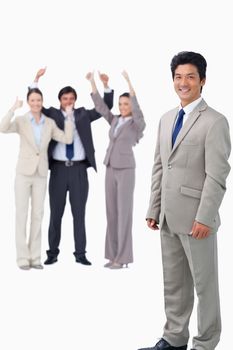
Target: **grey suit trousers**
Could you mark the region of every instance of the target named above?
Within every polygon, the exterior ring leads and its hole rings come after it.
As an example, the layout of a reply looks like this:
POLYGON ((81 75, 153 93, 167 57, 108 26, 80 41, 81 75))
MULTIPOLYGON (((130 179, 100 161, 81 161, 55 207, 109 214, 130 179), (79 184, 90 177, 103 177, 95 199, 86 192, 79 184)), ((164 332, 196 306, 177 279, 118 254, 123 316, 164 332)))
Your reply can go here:
POLYGON ((198 298, 198 313, 197 317, 198 323, 198 335, 193 338, 193 347, 197 350, 214 350, 218 343, 220 338, 221 329, 220 306, 219 298, 218 281, 217 252, 217 234, 212 234, 208 237, 200 240, 193 238, 189 235, 181 234, 173 234, 165 221, 161 231, 161 242, 163 266, 164 284, 165 309, 167 321, 165 325, 163 338, 176 347, 184 345, 188 343, 189 335, 188 325, 194 302, 194 287, 198 298))
POLYGON ((105 246, 105 258, 115 262, 125 264, 133 262, 132 237, 132 224, 133 202, 133 195, 135 184, 135 168, 118 169, 107 166, 106 171, 105 186, 106 198, 107 228, 105 246))

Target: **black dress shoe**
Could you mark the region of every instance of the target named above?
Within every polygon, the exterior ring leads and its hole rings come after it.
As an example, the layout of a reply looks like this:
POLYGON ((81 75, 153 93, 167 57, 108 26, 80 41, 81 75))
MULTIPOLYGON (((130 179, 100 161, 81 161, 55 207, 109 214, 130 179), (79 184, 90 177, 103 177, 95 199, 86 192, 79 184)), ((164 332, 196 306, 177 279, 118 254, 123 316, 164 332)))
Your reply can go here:
POLYGON ((162 338, 154 347, 138 349, 139 350, 185 350, 187 349, 187 345, 182 346, 178 347, 175 347, 171 345, 165 340, 162 338))
POLYGON ((88 261, 85 255, 81 256, 76 256, 76 262, 79 263, 83 264, 84 265, 92 265, 90 261, 88 261))
POLYGON ((44 264, 47 265, 53 264, 57 262, 57 257, 50 256, 45 260, 44 264))

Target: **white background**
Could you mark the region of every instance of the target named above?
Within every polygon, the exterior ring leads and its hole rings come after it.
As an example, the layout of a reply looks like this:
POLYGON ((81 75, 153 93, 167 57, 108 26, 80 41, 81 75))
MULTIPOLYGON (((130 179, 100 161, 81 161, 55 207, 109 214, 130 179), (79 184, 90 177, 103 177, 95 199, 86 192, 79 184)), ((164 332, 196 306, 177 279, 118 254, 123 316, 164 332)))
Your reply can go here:
MULTIPOLYGON (((232 125, 232 66, 233 62, 231 1, 144 0, 92 1, 44 1, 8 0, 0 5, 0 35, 1 53, 0 76, 0 110, 2 117, 12 105, 17 95, 25 101, 27 88, 39 68, 47 65, 47 73, 41 80, 40 86, 44 93, 45 106, 58 106, 57 93, 62 86, 70 85, 76 88, 78 95, 77 106, 93 107, 89 94, 90 88, 85 76, 89 70, 98 69, 109 74, 111 87, 115 88, 115 102, 113 111, 118 112, 117 102, 119 94, 128 90, 121 73, 122 69, 128 70, 147 123, 144 137, 135 149, 137 165, 133 231, 135 263, 128 269, 113 271, 103 268, 105 226, 104 177, 105 169, 102 163, 108 142, 108 124, 102 119, 92 125, 98 169, 97 175, 92 169, 88 169, 90 188, 86 215, 87 237, 87 256, 93 263, 92 267, 86 267, 75 263, 73 255, 72 219, 69 205, 66 206, 62 229, 61 253, 57 264, 47 267, 42 271, 22 271, 17 268, 15 261, 14 228, 14 177, 19 143, 17 135, 0 135, 0 159, 1 165, 0 196, 0 256, 1 288, 0 309, 1 327, 0 348, 6 350, 92 349, 111 350, 133 350, 154 344, 161 335, 164 322, 162 273, 159 234, 146 228, 145 219, 150 189, 150 177, 158 122, 161 114, 177 105, 178 100, 173 88, 170 70, 170 62, 173 55, 183 50, 190 50, 202 53, 208 61, 207 82, 202 93, 209 105, 226 115, 232 125)), ((228 179, 228 190, 221 208, 222 225, 219 231, 219 256, 220 286, 223 328, 222 338, 217 350, 230 349, 232 329, 232 231, 231 227, 232 195, 232 173, 228 179)), ((45 204, 42 256, 44 262, 47 246, 47 230, 49 218, 48 195, 45 204)), ((196 334, 196 309, 192 317, 190 327, 191 335, 196 334)), ((18 114, 27 112, 26 102, 18 114)))

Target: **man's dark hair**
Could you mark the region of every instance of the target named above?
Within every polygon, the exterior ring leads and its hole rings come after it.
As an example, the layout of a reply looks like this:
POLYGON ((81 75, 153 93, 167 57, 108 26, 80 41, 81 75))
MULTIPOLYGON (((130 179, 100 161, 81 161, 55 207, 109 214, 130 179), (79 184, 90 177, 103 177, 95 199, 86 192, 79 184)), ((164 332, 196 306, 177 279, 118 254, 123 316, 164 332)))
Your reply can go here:
POLYGON ((205 59, 201 54, 189 51, 183 51, 181 52, 180 52, 176 55, 173 58, 170 65, 171 67, 173 81, 174 79, 175 71, 176 69, 179 65, 190 64, 194 65, 197 68, 201 82, 205 77, 206 79, 206 71, 207 63, 205 59))
POLYGON ((119 96, 119 98, 123 97, 127 97, 130 98, 130 94, 127 92, 124 93, 119 96))
POLYGON ((42 98, 43 100, 43 95, 41 91, 37 88, 31 88, 33 89, 29 88, 27 95, 27 102, 29 98, 32 93, 36 93, 40 95, 42 98))
POLYGON ((76 101, 77 97, 77 94, 75 90, 75 88, 74 90, 71 86, 67 86, 63 88, 59 91, 58 95, 58 99, 60 100, 62 96, 62 95, 70 93, 74 93, 73 94, 75 98, 76 101))

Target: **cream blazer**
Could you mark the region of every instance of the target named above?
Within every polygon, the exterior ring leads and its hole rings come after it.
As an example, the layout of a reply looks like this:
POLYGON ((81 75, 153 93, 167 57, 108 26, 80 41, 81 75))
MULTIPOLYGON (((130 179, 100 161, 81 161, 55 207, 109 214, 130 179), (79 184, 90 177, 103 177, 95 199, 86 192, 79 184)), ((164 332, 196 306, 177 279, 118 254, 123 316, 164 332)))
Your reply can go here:
POLYGON ((39 146, 36 145, 33 130, 30 119, 30 114, 28 113, 22 116, 17 117, 12 121, 14 113, 11 109, 1 121, 0 126, 0 132, 7 133, 18 133, 20 137, 20 147, 17 165, 16 168, 16 172, 25 175, 31 175, 38 171, 41 176, 47 176, 48 168, 48 156, 47 154, 49 142, 53 139, 57 141, 69 144, 72 143, 73 137, 73 124, 71 120, 67 120, 65 123, 65 127, 64 131, 58 128, 53 120, 46 117, 41 136, 41 141, 39 146))

